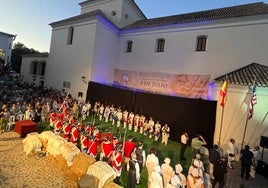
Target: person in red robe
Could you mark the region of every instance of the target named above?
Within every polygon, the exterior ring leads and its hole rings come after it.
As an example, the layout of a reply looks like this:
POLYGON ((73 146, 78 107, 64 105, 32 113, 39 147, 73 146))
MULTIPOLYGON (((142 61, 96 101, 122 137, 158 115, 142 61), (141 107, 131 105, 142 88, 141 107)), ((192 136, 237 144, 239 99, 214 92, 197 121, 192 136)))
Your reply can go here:
POLYGON ((55 122, 55 126, 54 130, 55 134, 60 135, 62 127, 62 122, 58 117, 57 120, 55 122))
POLYGON ((131 154, 134 150, 136 146, 135 142, 133 142, 133 138, 132 136, 128 136, 128 137, 124 144, 124 161, 126 165, 130 159, 131 155, 131 154))
POLYGON ((53 129, 55 125, 57 114, 55 112, 51 112, 53 113, 50 113, 50 128, 53 129))
POLYGON ((73 126, 71 130, 70 141, 71 142, 76 145, 77 145, 77 143, 79 136, 79 132, 77 127, 75 126, 73 126))
POLYGON ((119 183, 119 177, 121 176, 122 166, 123 157, 122 152, 122 144, 118 144, 115 149, 116 150, 112 151, 110 158, 110 163, 113 169, 115 170, 116 174, 115 182, 118 183, 119 183))
POLYGON ((112 144, 109 139, 109 137, 105 137, 104 140, 103 142, 102 140, 101 147, 100 160, 103 161, 107 161, 107 163, 109 159, 111 154, 114 149, 113 145, 112 144))
POLYGON ((67 141, 69 141, 70 137, 71 127, 71 125, 67 123, 66 122, 63 126, 62 131, 62 137, 67 141))
POLYGON ((95 139, 95 141, 97 144, 98 146, 100 144, 101 138, 101 134, 98 128, 95 128, 93 131, 93 135, 95 139))
POLYGON ((81 152, 82 152, 86 153, 88 149, 88 145, 89 141, 87 134, 84 132, 83 132, 80 137, 81 152))
POLYGON ((98 153, 98 145, 93 136, 91 136, 89 140, 87 148, 88 148, 87 150, 87 154, 94 158, 96 158, 96 157, 98 153))

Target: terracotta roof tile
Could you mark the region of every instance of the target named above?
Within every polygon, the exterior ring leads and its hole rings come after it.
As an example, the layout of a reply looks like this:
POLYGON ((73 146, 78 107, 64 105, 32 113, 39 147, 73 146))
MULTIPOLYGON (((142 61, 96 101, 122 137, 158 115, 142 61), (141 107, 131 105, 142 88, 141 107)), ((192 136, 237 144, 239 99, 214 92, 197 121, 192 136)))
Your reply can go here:
POLYGON ((267 14, 268 12, 268 5, 263 3, 264 2, 260 2, 256 3, 242 5, 229 7, 209 10, 184 14, 170 16, 150 19, 140 20, 135 22, 124 28, 125 29, 130 29, 148 27, 161 26, 174 24, 178 24, 194 22, 213 20, 220 19, 238 17, 246 16, 263 14, 267 14))
POLYGON ((217 78, 215 78, 215 81, 224 82, 227 77, 228 82, 232 84, 241 85, 253 85, 254 77, 255 75, 256 77, 256 82, 257 86, 262 87, 268 87, 268 66, 261 65, 256 63, 253 63, 233 71, 217 78))

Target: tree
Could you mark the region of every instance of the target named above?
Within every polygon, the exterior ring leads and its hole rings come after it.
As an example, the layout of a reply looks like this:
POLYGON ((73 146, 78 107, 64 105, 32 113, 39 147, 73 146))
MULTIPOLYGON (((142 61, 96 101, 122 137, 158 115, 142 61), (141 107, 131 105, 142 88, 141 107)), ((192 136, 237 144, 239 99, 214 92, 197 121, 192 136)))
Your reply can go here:
POLYGON ((22 54, 40 54, 40 52, 31 48, 31 49, 28 48, 23 44, 19 42, 17 43, 15 43, 12 50, 11 63, 11 65, 14 71, 16 71, 18 73, 20 72, 22 59, 22 54))

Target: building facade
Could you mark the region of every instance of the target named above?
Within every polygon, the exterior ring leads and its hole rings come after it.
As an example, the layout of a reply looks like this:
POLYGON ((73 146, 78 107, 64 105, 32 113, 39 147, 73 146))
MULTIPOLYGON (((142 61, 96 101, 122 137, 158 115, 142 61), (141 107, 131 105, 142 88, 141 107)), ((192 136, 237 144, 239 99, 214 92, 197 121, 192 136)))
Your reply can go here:
POLYGON ((5 63, 3 64, 9 63, 11 59, 12 47, 13 41, 15 40, 16 36, 17 35, 10 34, 3 32, 0 31, 0 62, 5 63))
MULTIPOLYGON (((76 98, 80 92, 86 97, 87 87, 89 81, 107 84, 114 84, 116 70, 126 71, 126 75, 133 72, 152 74, 160 73, 161 76, 166 74, 187 75, 208 76, 210 83, 216 78, 253 62, 268 66, 268 36, 268 5, 263 3, 256 3, 191 13, 151 19, 147 19, 133 0, 90 0, 80 3, 81 14, 73 17, 51 23, 52 30, 50 52, 47 60, 45 78, 45 86, 68 91, 76 98)), ((247 104, 243 103, 244 99, 248 99, 250 95, 250 90, 248 86, 238 86, 229 84, 228 102, 225 109, 230 108, 222 120, 222 112, 219 106, 217 110, 217 118, 214 142, 218 143, 220 127, 224 127, 224 136, 221 135, 222 145, 226 144, 229 138, 234 137, 239 145, 243 136, 241 132, 245 124, 245 115, 247 111, 247 104), (234 118, 234 112, 239 112, 234 118)), ((251 133, 248 132, 245 143, 253 145, 258 143, 259 135, 268 135, 267 109, 263 105, 268 106, 267 89, 260 87, 261 93, 260 97, 263 102, 256 111, 258 119, 254 119, 249 122, 251 133), (254 126, 260 126, 259 131, 255 131, 254 126), (249 139, 253 137, 257 139, 249 139)), ((217 100, 221 83, 217 83, 212 92, 210 99, 217 100)), ((209 89, 210 84, 205 85, 209 89)))

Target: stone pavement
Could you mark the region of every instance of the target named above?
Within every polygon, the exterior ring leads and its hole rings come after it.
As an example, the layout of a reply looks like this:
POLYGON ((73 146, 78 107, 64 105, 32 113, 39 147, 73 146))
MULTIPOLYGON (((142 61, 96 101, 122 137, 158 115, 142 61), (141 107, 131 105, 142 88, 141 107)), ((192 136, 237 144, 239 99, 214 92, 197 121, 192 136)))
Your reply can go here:
MULTIPOLYGON (((69 178, 61 171, 53 166, 50 160, 46 157, 39 157, 39 155, 34 155, 26 156, 23 150, 23 144, 22 142, 23 138, 20 138, 16 132, 11 131, 0 134, 0 188, 31 188, 35 187, 42 188, 73 188, 77 187, 77 183, 69 178)), ((237 162, 233 164, 234 169, 228 169, 226 188, 261 188, 268 187, 268 178, 257 174, 255 178, 251 178, 247 181, 240 178, 240 164, 237 162)))
POLYGON ((256 173, 255 178, 250 177, 249 180, 242 179, 240 176, 241 174, 241 164, 238 162, 233 162, 233 169, 228 168, 226 186, 226 188, 263 188, 268 187, 268 177, 264 177, 261 175, 257 174, 256 173))
POLYGON ((31 188, 35 187, 42 188, 68 188, 77 187, 77 182, 73 181, 69 178, 61 171, 53 167, 51 161, 46 157, 39 157, 39 155, 34 155, 26 156, 23 150, 23 144, 22 142, 23 138, 20 138, 18 133, 11 131, 0 134, 0 188, 31 188))

